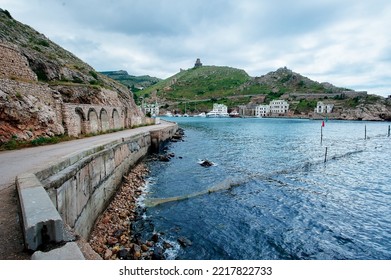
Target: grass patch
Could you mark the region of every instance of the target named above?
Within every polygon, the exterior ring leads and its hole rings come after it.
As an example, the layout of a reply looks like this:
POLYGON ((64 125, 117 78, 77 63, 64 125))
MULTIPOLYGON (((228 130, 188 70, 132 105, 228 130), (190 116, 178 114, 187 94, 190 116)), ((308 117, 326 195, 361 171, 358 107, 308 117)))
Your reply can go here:
MULTIPOLYGON (((51 137, 45 137, 41 136, 33 140, 29 141, 22 140, 18 140, 16 136, 13 136, 11 140, 0 144, 0 151, 10 150, 14 150, 31 147, 42 146, 46 145, 55 144, 62 142, 85 138, 102 135, 105 134, 112 133, 125 130, 125 128, 119 128, 117 129, 110 129, 104 132, 88 133, 90 134, 81 135, 78 137, 74 137, 66 135, 59 135, 51 137)), ((137 126, 131 127, 134 128, 144 126, 148 126, 149 124, 137 126)))
POLYGON ((314 108, 315 110, 317 104, 317 100, 300 100, 300 101, 296 106, 296 108, 290 108, 294 110, 296 114, 303 113, 308 113, 314 111, 314 108))
POLYGON ((78 138, 68 136, 66 135, 57 135, 59 136, 48 137, 44 137, 42 136, 30 141, 22 140, 18 140, 14 135, 11 140, 8 141, 1 144, 0 145, 0 151, 9 150, 15 150, 30 147, 41 146, 51 144, 55 144, 61 142, 73 140, 78 138))

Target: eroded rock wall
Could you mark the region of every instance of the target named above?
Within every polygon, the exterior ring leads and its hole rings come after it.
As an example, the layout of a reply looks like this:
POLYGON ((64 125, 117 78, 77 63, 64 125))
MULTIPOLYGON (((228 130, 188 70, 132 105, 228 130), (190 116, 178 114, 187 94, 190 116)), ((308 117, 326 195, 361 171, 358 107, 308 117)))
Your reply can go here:
POLYGON ((76 136, 83 134, 104 132, 113 129, 128 128, 146 123, 142 112, 136 106, 132 97, 132 93, 122 86, 110 80, 105 81, 106 86, 101 86, 85 84, 79 84, 57 81, 45 82, 39 81, 36 74, 29 65, 29 61, 18 47, 2 42, 0 46, 0 144, 12 140, 32 140, 41 136, 46 137, 65 134, 76 136), (84 119, 80 119, 80 114, 75 110, 69 110, 68 104, 86 104, 97 110, 96 121, 90 123, 87 112, 84 119), (112 108, 117 108, 115 113, 112 108))

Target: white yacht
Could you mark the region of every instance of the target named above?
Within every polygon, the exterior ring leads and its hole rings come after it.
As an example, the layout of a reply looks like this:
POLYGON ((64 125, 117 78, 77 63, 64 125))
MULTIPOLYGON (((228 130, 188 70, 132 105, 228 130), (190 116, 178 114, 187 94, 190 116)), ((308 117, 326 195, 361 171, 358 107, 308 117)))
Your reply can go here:
POLYGON ((206 114, 206 117, 217 118, 225 117, 229 117, 229 114, 227 112, 227 106, 226 106, 222 104, 213 104, 213 110, 206 114))

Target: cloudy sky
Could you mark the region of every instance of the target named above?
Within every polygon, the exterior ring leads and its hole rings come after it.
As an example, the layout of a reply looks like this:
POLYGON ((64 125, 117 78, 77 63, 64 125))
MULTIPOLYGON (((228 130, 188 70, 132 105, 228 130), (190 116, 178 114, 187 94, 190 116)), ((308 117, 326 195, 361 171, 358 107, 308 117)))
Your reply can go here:
POLYGON ((98 71, 122 69, 133 75, 149 75, 161 78, 166 78, 178 72, 180 68, 186 69, 193 66, 196 58, 200 58, 204 65, 229 66, 244 69, 250 76, 259 76, 284 66, 319 82, 330 82, 336 85, 381 95, 391 95, 391 1, 387 0, 239 0, 52 0, 0 0, 0 8, 8 10, 15 19, 31 26, 91 65, 98 71))

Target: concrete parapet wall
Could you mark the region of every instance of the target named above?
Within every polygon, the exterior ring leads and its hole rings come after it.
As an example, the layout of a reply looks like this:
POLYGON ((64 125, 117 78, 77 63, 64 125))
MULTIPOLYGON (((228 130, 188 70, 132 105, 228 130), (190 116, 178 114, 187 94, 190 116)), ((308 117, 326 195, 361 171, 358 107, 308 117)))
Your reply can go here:
POLYGON ((17 188, 21 208, 23 223, 23 229, 25 244, 26 248, 30 250, 36 250, 41 244, 53 242, 57 243, 63 241, 64 235, 64 224, 58 212, 57 212, 48 195, 41 183, 34 174, 27 173, 17 176, 15 181, 17 188))
POLYGON ((54 163, 44 169, 33 174, 21 174, 16 179, 22 212, 26 243, 28 249, 35 250, 46 241, 41 238, 48 234, 52 242, 62 242, 64 233, 63 225, 66 224, 73 228, 76 233, 87 239, 98 216, 104 211, 120 184, 124 175, 130 170, 135 163, 148 154, 151 150, 155 150, 172 137, 178 129, 177 123, 151 130, 147 132, 142 132, 126 138, 122 138, 103 145, 90 148, 73 155, 63 161, 54 163), (43 230, 46 235, 42 236, 43 230))
POLYGON ((137 161, 147 154, 151 143, 151 136, 148 132, 126 139, 122 139, 121 143, 114 142, 112 146, 106 147, 102 147, 102 149, 90 154, 86 153, 84 157, 47 178, 42 181, 49 195, 65 223, 74 228, 77 233, 87 239, 90 232, 97 217, 105 208, 121 182, 122 178, 137 161))
POLYGON ((160 150, 175 133, 177 131, 178 127, 177 125, 172 125, 174 126, 168 127, 165 129, 158 130, 154 130, 150 131, 151 137, 151 149, 154 153, 160 150))

